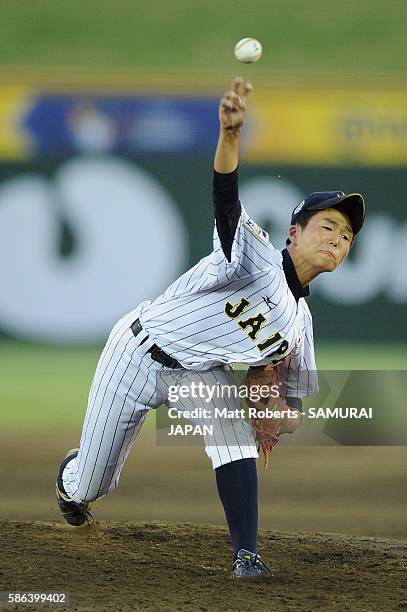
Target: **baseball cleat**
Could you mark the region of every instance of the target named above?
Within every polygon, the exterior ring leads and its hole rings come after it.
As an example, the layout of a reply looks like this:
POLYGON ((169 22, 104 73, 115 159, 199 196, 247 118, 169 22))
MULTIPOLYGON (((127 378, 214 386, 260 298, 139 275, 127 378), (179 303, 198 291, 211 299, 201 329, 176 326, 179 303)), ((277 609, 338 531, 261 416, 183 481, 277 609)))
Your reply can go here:
POLYGON ((242 548, 238 552, 232 568, 232 578, 247 578, 272 577, 272 571, 261 559, 258 555, 242 548))
POLYGON ((65 521, 71 525, 76 526, 80 526, 86 523, 90 525, 94 522, 92 515, 89 510, 90 508, 90 503, 78 503, 71 499, 66 493, 63 485, 62 476, 65 466, 74 458, 78 455, 79 448, 69 450, 60 466, 56 486, 56 495, 59 507, 65 521))

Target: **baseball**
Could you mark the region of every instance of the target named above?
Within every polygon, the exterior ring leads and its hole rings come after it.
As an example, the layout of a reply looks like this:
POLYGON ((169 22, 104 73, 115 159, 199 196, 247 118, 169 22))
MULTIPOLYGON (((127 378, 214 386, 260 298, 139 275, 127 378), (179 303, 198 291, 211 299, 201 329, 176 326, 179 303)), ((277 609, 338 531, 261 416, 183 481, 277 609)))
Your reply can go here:
POLYGON ((244 38, 237 43, 234 50, 234 53, 237 60, 244 63, 252 63, 257 61, 261 58, 262 54, 262 47, 261 43, 257 40, 253 38, 244 38))

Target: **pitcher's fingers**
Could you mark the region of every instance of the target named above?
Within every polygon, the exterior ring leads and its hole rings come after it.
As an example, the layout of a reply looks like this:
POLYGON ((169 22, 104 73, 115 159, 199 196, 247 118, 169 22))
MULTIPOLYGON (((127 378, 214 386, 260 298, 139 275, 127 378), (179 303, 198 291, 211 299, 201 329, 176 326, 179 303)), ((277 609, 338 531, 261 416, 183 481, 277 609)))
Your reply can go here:
POLYGON ((253 91, 253 87, 251 83, 249 82, 245 82, 243 88, 244 86, 244 91, 243 95, 245 98, 253 91))
POLYGON ((240 96, 234 91, 233 90, 226 92, 224 95, 224 97, 236 104, 238 104, 240 100, 240 96))
POLYGON ((242 99, 246 99, 250 93, 253 89, 253 88, 250 82, 244 82, 241 78, 238 83, 237 79, 236 82, 236 91, 240 98, 242 99))
POLYGON ((243 83, 243 81, 242 77, 235 77, 233 80, 231 89, 239 95, 240 95, 240 90, 243 83))

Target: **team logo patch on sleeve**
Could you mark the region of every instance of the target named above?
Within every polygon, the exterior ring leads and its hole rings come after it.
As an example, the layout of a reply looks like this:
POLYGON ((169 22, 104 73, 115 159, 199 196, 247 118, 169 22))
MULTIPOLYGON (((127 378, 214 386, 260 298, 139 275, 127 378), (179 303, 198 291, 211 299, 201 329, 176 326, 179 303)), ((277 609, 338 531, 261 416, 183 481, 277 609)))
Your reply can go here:
POLYGON ((269 234, 262 228, 250 218, 246 214, 243 223, 245 228, 263 243, 269 243, 269 234))

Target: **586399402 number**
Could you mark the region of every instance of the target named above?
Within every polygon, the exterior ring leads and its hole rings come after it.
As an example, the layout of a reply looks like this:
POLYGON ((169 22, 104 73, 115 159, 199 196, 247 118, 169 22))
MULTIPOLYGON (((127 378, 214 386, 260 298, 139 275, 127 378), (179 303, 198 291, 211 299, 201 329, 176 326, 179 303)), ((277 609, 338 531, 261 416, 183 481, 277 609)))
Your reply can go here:
POLYGON ((45 592, 2 592, 0 595, 0 604, 10 604, 25 605, 40 603, 50 606, 55 605, 64 606, 68 605, 68 597, 66 593, 52 592, 47 593, 45 592))

